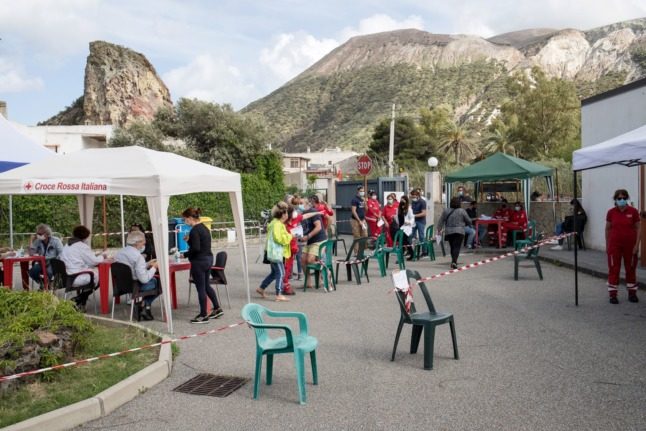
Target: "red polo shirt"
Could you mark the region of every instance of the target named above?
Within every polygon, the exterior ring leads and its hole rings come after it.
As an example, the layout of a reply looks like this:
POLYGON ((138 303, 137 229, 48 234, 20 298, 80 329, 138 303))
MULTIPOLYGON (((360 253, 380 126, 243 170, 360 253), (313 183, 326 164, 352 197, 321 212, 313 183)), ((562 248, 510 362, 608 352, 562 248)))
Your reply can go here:
POLYGON ((635 224, 639 222, 640 218, 638 210, 631 206, 627 206, 625 210, 621 211, 616 206, 610 209, 607 214, 606 221, 610 223, 609 238, 610 241, 637 241, 635 224))

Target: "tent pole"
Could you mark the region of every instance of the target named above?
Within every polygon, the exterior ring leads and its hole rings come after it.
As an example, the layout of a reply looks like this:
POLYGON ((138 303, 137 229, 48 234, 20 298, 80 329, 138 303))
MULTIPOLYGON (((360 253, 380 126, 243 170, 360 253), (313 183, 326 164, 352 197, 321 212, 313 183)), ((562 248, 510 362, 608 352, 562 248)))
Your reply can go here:
POLYGON ((13 220, 13 204, 12 195, 9 195, 9 202, 8 200, 9 208, 9 234, 10 247, 13 251, 14 247, 14 241, 13 220))
MULTIPOLYGON (((573 231, 575 232, 574 239, 574 266, 575 288, 575 306, 578 306, 578 239, 576 235, 577 229, 577 223, 576 210, 574 215, 573 213, 573 231)), ((574 199, 578 198, 577 197, 577 171, 573 171, 573 191, 574 199)))
POLYGON ((124 204, 123 195, 120 195, 120 203, 121 229, 122 247, 126 248, 125 247, 125 240, 124 211, 124 204))

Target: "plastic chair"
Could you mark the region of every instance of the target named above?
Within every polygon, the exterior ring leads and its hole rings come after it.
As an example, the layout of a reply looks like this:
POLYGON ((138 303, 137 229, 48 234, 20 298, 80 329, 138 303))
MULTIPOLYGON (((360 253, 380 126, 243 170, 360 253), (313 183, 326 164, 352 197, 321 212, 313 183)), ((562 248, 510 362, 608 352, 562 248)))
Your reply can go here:
MULTIPOLYGON (((540 280, 543 280, 543 276, 539 256, 540 247, 537 247, 530 249, 526 252, 517 254, 514 257, 514 280, 518 281, 518 274, 520 262, 523 260, 529 260, 534 262, 534 265, 538 273, 540 280)), ((530 246, 535 244, 538 241, 540 241, 541 235, 539 235, 537 241, 533 242, 530 246)))
POLYGON ((356 282, 359 286, 361 283, 361 276, 362 272, 366 277, 366 279, 369 283, 369 278, 367 272, 368 259, 366 259, 365 251, 367 246, 368 237, 362 237, 354 240, 352 244, 345 260, 343 261, 336 261, 336 274, 335 284, 338 284, 339 268, 341 264, 345 264, 346 268, 348 281, 352 281, 352 273, 354 272, 356 282), (354 250, 358 250, 355 254, 354 250))
MULTIPOLYGON (((377 237, 375 244, 375 248, 373 252, 370 256, 370 259, 376 259, 378 264, 380 273, 382 277, 386 276, 386 272, 385 253, 384 251, 386 238, 384 231, 377 237)), ((366 272, 367 268, 369 260, 366 263, 366 272)))
POLYGON ((403 237, 404 233, 400 228, 396 233, 393 239, 393 247, 384 247, 385 259, 386 261, 385 266, 387 270, 389 262, 389 258, 391 253, 397 255, 397 263, 400 270, 405 270, 405 261, 403 249, 403 237))
POLYGON ((314 270, 315 284, 315 288, 319 289, 319 274, 322 274, 325 290, 330 292, 329 280, 331 279, 333 288, 336 290, 336 285, 333 264, 333 256, 332 249, 334 245, 334 240, 326 240, 319 247, 319 261, 307 264, 304 270, 304 292, 306 291, 308 284, 308 279, 310 274, 310 270, 314 270))
MULTIPOLYGON (((144 291, 139 290, 141 285, 139 281, 133 279, 131 268, 126 264, 119 262, 113 262, 110 267, 112 283, 112 294, 113 292, 111 318, 114 319, 115 303, 115 298, 126 294, 130 294, 132 299, 130 310, 130 321, 132 321, 134 310, 134 306, 136 302, 141 302, 146 297, 152 296, 156 297, 161 295, 162 291, 158 282, 157 288, 152 290, 144 291)), ((163 302, 163 298, 159 301, 163 320, 164 313, 163 302)))
POLYGON ((344 251, 345 254, 347 254, 347 249, 345 239, 339 237, 337 228, 336 224, 330 224, 328 227, 328 238, 330 238, 330 240, 334 241, 333 246, 333 252, 334 256, 337 256, 337 245, 339 242, 343 243, 344 251))
POLYGON ((244 306, 241 312, 242 318, 254 329, 256 341, 256 351, 253 398, 258 400, 259 394, 263 354, 267 356, 266 383, 269 387, 272 382, 273 358, 274 354, 293 353, 294 355, 300 404, 306 404, 305 375, 305 354, 309 352, 311 361, 313 384, 318 385, 318 379, 316 357, 316 350, 318 343, 316 338, 308 334, 308 320, 305 313, 272 311, 258 304, 250 303, 244 306), (296 318, 299 322, 299 333, 295 335, 289 325, 283 324, 265 324, 265 316, 280 318, 296 318), (267 331, 271 329, 284 331, 285 336, 270 338, 267 331))
MULTIPOLYGON (((230 302, 230 296, 229 296, 227 280, 224 271, 227 261, 227 252, 221 251, 216 254, 214 266, 212 266, 210 271, 211 275, 210 284, 215 285, 215 292, 219 305, 221 302, 218 287, 218 285, 224 285, 226 291, 228 308, 231 309, 230 302)), ((195 283, 190 275, 188 281, 189 285, 187 305, 190 304, 190 301, 192 289, 190 287, 190 285, 195 283)))
MULTIPOLYGON (((587 218, 581 220, 579 218, 577 226, 576 243, 579 249, 586 250, 583 232, 584 232, 586 221, 587 223, 587 218)), ((566 237, 567 249, 571 251, 572 244, 571 244, 573 236, 566 237)))
MULTIPOLYGON (((395 290, 398 303, 400 307, 400 319, 397 330, 391 360, 394 361, 399 338, 404 324, 409 324, 413 325, 410 350, 411 355, 417 353, 418 346, 422 333, 424 333, 424 369, 429 370, 433 368, 434 343, 435 331, 436 326, 449 322, 453 346, 454 359, 458 360, 459 358, 454 320, 452 313, 443 313, 437 312, 425 284, 422 282, 416 285, 422 293, 428 308, 429 312, 417 312, 414 302, 410 307, 410 312, 406 312, 405 301, 405 293, 398 290, 395 290)), ((407 270, 406 272, 408 279, 413 278, 419 280, 421 277, 417 271, 407 270)), ((413 289, 415 295, 417 289, 413 289)))
POLYGON ((512 230, 512 242, 514 245, 515 250, 519 250, 526 246, 534 243, 536 239, 536 220, 530 220, 526 229, 522 230, 512 230), (522 233, 526 234, 525 235, 525 239, 516 239, 518 235, 522 233))
POLYGON ((53 278, 51 285, 52 292, 63 287, 64 291, 64 299, 67 299, 68 294, 75 291, 77 295, 91 291, 93 299, 95 314, 97 313, 97 302, 95 296, 95 292, 98 286, 95 285, 94 280, 94 272, 91 270, 86 270, 73 274, 68 274, 67 272, 65 263, 61 260, 53 257, 50 261, 52 266, 53 278), (84 274, 88 274, 90 278, 89 282, 80 286, 74 286, 73 284, 77 277, 84 274))
POLYGON ((434 225, 431 225, 426 228, 425 235, 426 251, 430 261, 435 261, 436 259, 434 248, 435 239, 434 234, 434 225))

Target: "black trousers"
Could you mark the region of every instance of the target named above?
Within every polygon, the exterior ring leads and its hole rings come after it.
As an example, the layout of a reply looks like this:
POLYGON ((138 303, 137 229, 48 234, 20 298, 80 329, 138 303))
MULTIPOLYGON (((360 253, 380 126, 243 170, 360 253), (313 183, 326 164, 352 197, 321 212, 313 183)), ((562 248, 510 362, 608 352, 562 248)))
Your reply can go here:
POLYGON ((461 247, 464 240, 464 234, 454 233, 445 235, 445 239, 449 242, 452 261, 452 263, 457 263, 461 247))
POLYGON ((207 295, 212 302, 214 310, 219 308, 216 293, 209 283, 211 266, 213 265, 213 257, 203 257, 191 261, 191 267, 190 271, 197 290, 200 308, 200 316, 207 316, 207 304, 206 299, 207 295))

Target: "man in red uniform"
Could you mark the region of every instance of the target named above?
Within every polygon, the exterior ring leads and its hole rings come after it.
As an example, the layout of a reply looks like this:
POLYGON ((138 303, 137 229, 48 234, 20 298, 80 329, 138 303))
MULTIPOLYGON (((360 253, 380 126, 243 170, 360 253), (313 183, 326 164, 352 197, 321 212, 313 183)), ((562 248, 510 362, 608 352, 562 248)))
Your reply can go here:
POLYGON ((637 293, 636 273, 637 257, 640 234, 640 219, 639 212, 633 207, 627 204, 629 197, 628 192, 622 188, 614 193, 615 206, 608 211, 606 218, 606 226, 605 231, 608 262, 608 291, 611 304, 618 304, 617 291, 621 266, 621 260, 623 259, 625 268, 626 280, 630 302, 638 302, 637 293))
POLYGON ((502 240, 503 244, 507 244, 507 235, 509 231, 515 231, 513 230, 524 231, 527 227, 528 221, 526 212, 522 206, 521 202, 515 202, 514 209, 511 213, 508 222, 503 223, 502 228, 502 240))

